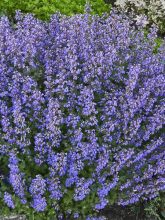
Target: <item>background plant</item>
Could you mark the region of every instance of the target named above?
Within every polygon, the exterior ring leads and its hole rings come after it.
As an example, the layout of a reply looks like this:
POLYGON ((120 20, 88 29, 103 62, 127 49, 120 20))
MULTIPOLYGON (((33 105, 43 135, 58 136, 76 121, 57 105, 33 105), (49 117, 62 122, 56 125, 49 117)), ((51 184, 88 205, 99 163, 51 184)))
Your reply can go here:
MULTIPOLYGON (((53 14, 58 11, 63 14, 70 15, 82 13, 84 13, 85 3, 86 5, 86 0, 23 0, 25 1, 19 0, 1 0, 0 3, 0 11, 1 15, 6 15, 12 18, 14 17, 15 13, 16 10, 20 10, 25 13, 33 13, 39 18, 44 20, 48 20, 52 14, 53 14)), ((100 15, 104 12, 109 12, 110 8, 110 5, 106 4, 105 4, 103 0, 90 0, 91 7, 94 14, 96 13, 100 15)))
POLYGON ((144 25, 148 25, 155 24, 159 27, 160 33, 164 35, 165 31, 165 1, 163 0, 120 0, 113 1, 109 0, 105 0, 106 4, 107 3, 113 4, 114 7, 118 6, 119 10, 124 10, 124 12, 129 12, 127 13, 133 12, 134 14, 134 18, 136 21, 143 22, 144 25))

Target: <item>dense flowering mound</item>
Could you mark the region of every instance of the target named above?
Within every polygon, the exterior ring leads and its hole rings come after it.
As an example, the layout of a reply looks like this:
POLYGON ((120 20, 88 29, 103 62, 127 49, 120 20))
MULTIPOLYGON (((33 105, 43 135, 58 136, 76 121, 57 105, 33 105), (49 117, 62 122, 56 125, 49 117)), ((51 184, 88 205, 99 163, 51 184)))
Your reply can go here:
POLYGON ((31 207, 38 212, 43 212, 66 219, 98 219, 95 217, 90 217, 90 213, 94 216, 102 209, 109 204, 129 205, 142 200, 152 199, 165 189, 165 152, 163 126, 165 122, 165 47, 163 43, 156 54, 154 51, 156 34, 156 29, 152 29, 146 37, 141 27, 135 29, 127 17, 112 11, 111 15, 107 17, 91 16, 87 14, 68 17, 55 14, 48 24, 38 20, 31 15, 16 14, 17 23, 13 26, 5 16, 0 19, 0 150, 1 180, 1 208, 5 205, 16 210, 21 207, 31 207))

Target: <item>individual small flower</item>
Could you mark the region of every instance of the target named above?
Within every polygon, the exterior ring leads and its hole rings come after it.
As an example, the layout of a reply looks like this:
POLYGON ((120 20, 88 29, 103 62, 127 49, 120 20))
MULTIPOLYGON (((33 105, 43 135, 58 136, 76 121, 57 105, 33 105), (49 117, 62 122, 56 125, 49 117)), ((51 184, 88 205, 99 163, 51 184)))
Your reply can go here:
POLYGON ((47 180, 48 188, 48 189, 50 193, 50 198, 53 199, 60 200, 63 196, 63 194, 61 190, 61 182, 59 178, 58 177, 54 177, 52 176, 51 178, 47 180))
POLYGON ((74 215, 74 219, 80 218, 79 217, 79 213, 75 212, 74 215))
POLYGON ((9 181, 13 188, 15 193, 21 200, 21 202, 26 203, 25 192, 25 188, 26 188, 24 180, 23 173, 20 172, 18 165, 18 161, 19 161, 15 153, 11 152, 10 153, 9 162, 8 167, 10 168, 9 181))
POLYGON ((46 180, 41 177, 43 176, 39 175, 36 175, 36 178, 33 179, 31 183, 29 188, 29 192, 30 192, 33 197, 34 195, 34 197, 39 195, 40 196, 41 196, 45 193, 46 189, 46 180))
POLYGON ((92 179, 85 180, 85 178, 81 178, 76 182, 76 186, 74 196, 74 200, 77 201, 83 200, 90 192, 90 186, 92 185, 93 181, 92 179))
POLYGON ((7 192, 5 192, 4 195, 4 201, 7 205, 8 207, 14 209, 15 207, 12 197, 12 195, 7 192))
POLYGON ((85 5, 85 11, 86 13, 90 13, 91 11, 91 6, 88 1, 87 1, 85 5))
POLYGON ((38 212, 40 212, 44 211, 47 205, 46 200, 44 197, 38 196, 33 198, 33 202, 31 204, 34 209, 38 212))
POLYGON ((40 211, 44 211, 47 205, 46 199, 47 198, 43 197, 43 193, 44 194, 46 190, 46 180, 41 177, 43 176, 39 175, 36 175, 36 178, 32 180, 32 181, 29 188, 29 192, 30 192, 33 199, 33 202, 31 202, 32 207, 37 211, 40 212, 40 211))
POLYGON ((101 210, 105 208, 108 203, 108 200, 106 199, 100 199, 99 203, 96 204, 95 207, 96 210, 101 210))
POLYGON ((62 213, 58 215, 58 218, 62 220, 63 218, 63 214, 62 213))

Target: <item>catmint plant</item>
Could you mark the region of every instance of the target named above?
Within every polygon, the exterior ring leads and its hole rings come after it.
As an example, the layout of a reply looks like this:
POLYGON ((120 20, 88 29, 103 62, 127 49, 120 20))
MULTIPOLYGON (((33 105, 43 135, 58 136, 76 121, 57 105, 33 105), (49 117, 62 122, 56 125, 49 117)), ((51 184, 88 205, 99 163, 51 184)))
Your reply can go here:
POLYGON ((109 204, 116 204, 124 206, 152 199, 164 191, 165 163, 165 144, 164 140, 165 110, 165 46, 164 41, 155 53, 157 30, 154 26, 146 35, 142 23, 135 27, 127 16, 112 10, 111 15, 105 14, 101 17, 87 13, 70 17, 64 16, 58 13, 52 16, 49 22, 44 22, 37 19, 30 14, 24 15, 18 11, 16 15, 16 25, 11 24, 7 17, 0 17, 0 155, 6 162, 0 160, 1 166, 4 170, 5 182, 1 180, 5 186, 2 190, 3 197, 1 202, 11 208, 28 207, 36 213, 53 213, 53 217, 79 219, 105 219, 96 215, 109 204))

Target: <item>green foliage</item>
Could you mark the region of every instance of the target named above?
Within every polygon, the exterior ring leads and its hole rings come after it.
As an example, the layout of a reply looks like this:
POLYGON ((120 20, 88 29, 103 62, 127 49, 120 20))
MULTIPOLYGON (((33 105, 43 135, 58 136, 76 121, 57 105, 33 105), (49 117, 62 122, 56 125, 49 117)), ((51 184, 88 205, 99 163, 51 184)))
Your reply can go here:
POLYGON ((161 38, 157 38, 155 41, 156 45, 154 51, 155 54, 156 52, 157 54, 158 50, 163 42, 163 39, 161 38))
POLYGON ((146 204, 145 210, 146 214, 149 218, 149 219, 153 217, 158 220, 162 220, 165 219, 165 193, 161 193, 159 197, 158 197, 153 200, 152 200, 146 204))
MULTIPOLYGON (((0 0, 0 15, 4 15, 3 14, 7 15, 11 18, 13 18, 16 10, 20 10, 25 13, 33 13, 39 18, 44 20, 48 20, 50 18, 51 14, 53 14, 58 11, 63 14, 68 15, 72 15, 82 13, 84 13, 84 9, 86 2, 86 0, 23 0, 0 0)), ((89 2, 92 8, 92 14, 98 14, 100 15, 105 12, 109 12, 110 10, 110 5, 106 4, 103 0, 90 0, 89 2)))

